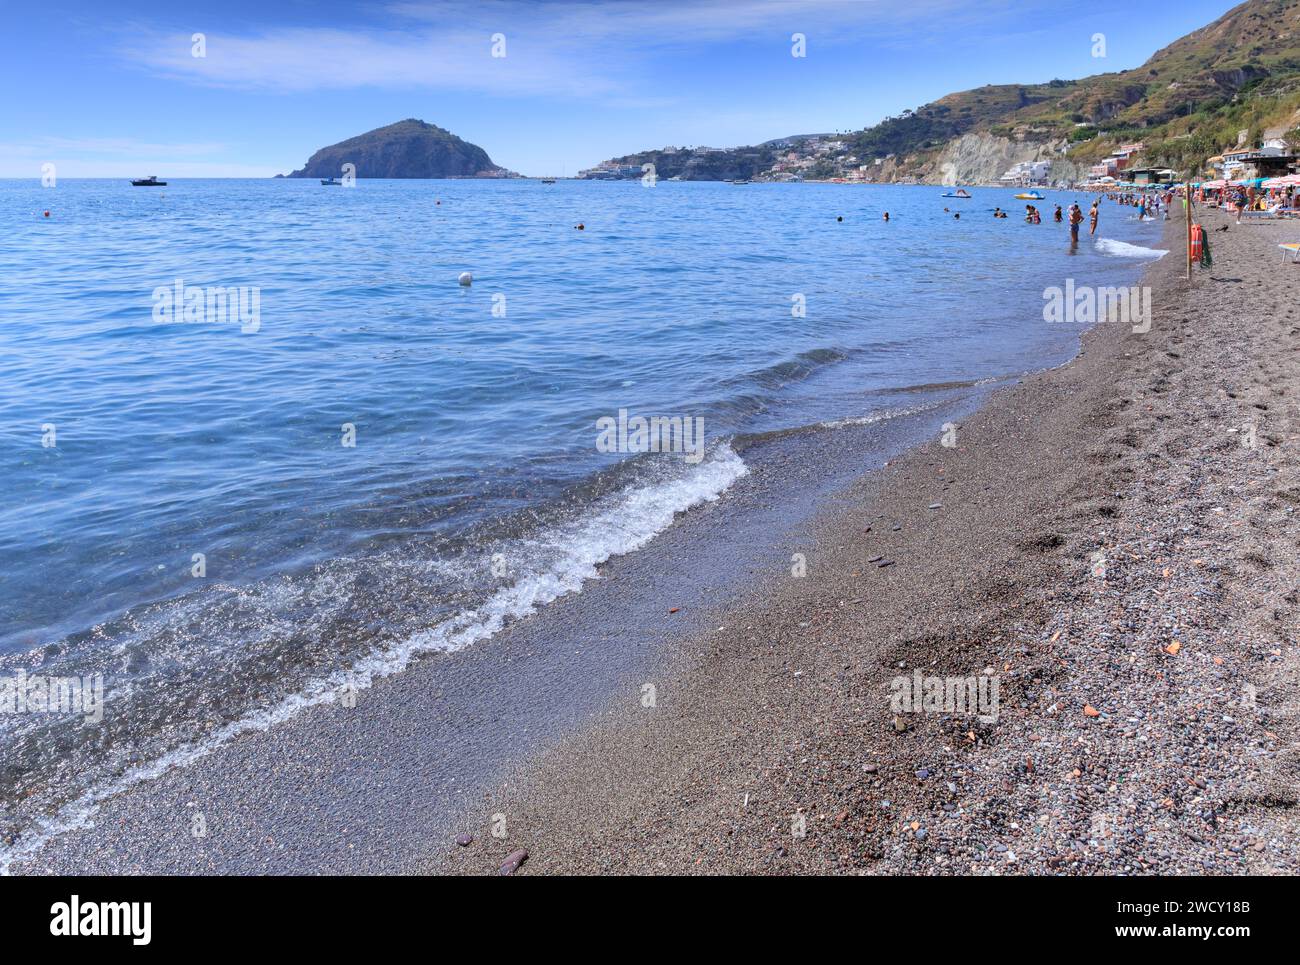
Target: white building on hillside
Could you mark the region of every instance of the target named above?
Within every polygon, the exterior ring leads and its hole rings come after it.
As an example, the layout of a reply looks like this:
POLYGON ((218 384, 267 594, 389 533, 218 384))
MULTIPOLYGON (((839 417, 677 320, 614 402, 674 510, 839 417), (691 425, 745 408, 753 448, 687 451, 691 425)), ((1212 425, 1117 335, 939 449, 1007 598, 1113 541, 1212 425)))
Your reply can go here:
POLYGON ((1023 161, 1015 164, 998 179, 1001 183, 1020 186, 1027 185, 1042 185, 1046 184, 1051 165, 1051 161, 1023 161))

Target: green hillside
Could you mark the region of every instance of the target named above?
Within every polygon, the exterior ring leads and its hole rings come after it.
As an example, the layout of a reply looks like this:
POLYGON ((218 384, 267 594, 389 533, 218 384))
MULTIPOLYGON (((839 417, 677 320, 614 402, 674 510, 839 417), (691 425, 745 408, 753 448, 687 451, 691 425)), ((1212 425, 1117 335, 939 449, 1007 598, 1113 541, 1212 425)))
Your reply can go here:
POLYGON ((1142 67, 1070 81, 1055 80, 1046 84, 990 86, 953 94, 852 136, 851 145, 861 156, 908 155, 931 150, 963 132, 982 131, 1029 140, 1067 139, 1077 142, 1071 156, 1083 162, 1105 154, 1120 141, 1141 140, 1147 144, 1146 161, 1197 170, 1206 158, 1237 142, 1238 131, 1247 130, 1255 140, 1269 126, 1286 125, 1300 107, 1300 0, 1248 0, 1212 23, 1159 50, 1142 67))
MULTIPOLYGON (((816 155, 815 163, 799 171, 805 177, 828 178, 844 173, 847 166, 893 156, 889 176, 904 179, 933 176, 939 154, 953 139, 969 133, 986 133, 1029 145, 1067 142, 1067 161, 1089 165, 1124 143, 1141 141, 1146 147, 1138 162, 1175 168, 1185 175, 1201 173, 1207 159, 1243 141, 1256 147, 1267 129, 1284 133, 1296 148, 1300 143, 1300 0, 1248 0, 1212 23, 1185 36, 1156 53, 1140 67, 1069 81, 1057 79, 1038 84, 992 85, 955 93, 866 129, 836 136, 844 146, 839 156, 816 155)), ((655 163, 659 176, 692 179, 750 178, 768 170, 787 150, 803 151, 805 138, 786 138, 781 141, 719 151, 681 150, 645 152, 616 159, 619 164, 655 163)))

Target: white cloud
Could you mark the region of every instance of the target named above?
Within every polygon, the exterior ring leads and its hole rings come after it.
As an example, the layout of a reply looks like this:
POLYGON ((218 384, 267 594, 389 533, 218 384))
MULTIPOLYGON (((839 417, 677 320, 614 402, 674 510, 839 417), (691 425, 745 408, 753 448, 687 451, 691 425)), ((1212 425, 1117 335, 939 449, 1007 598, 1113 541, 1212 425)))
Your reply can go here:
MULTIPOLYGON (((889 30, 957 12, 972 5, 968 0, 917 0, 905 5, 883 0, 616 0, 557 0, 521 3, 517 0, 398 0, 387 9, 405 17, 441 24, 471 20, 505 31, 512 27, 575 40, 620 40, 634 46, 665 43, 681 45, 770 37, 776 43, 787 43, 790 32, 820 33, 819 42, 843 43, 863 28, 889 30)), ((986 12, 997 2, 973 5, 986 12)))
MULTIPOLYGON (((657 52, 734 41, 770 40, 775 46, 789 45, 791 32, 807 33, 811 49, 869 39, 876 41, 898 29, 938 31, 971 5, 957 0, 914 0, 906 6, 882 0, 629 0, 617 3, 565 1, 546 3, 494 0, 470 3, 453 0, 411 0, 386 6, 392 28, 330 27, 269 28, 245 34, 206 32, 206 57, 191 56, 191 31, 162 32, 137 27, 119 50, 129 63, 150 71, 202 85, 284 92, 361 88, 470 90, 502 95, 644 96, 653 85, 650 64, 657 52), (505 34, 507 57, 491 57, 491 36, 505 34)), ((1003 5, 1001 0, 975 6, 983 18, 1003 5)))
POLYGON ((191 57, 189 34, 151 34, 130 43, 121 50, 128 62, 170 77, 208 86, 264 90, 287 93, 363 87, 457 89, 507 95, 540 93, 578 95, 612 92, 616 87, 568 44, 547 47, 526 43, 522 37, 507 37, 507 57, 492 58, 490 32, 465 30, 372 31, 365 33, 334 28, 293 28, 243 36, 209 33, 206 58, 191 57))

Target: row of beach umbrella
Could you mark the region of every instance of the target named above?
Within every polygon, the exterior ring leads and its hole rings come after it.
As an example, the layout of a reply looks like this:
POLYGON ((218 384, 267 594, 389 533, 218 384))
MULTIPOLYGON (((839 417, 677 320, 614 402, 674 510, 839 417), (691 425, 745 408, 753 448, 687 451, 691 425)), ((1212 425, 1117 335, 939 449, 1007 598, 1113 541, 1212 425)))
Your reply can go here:
POLYGON ((1269 178, 1256 178, 1231 181, 1220 179, 1201 183, 1197 186, 1205 190, 1220 190, 1230 186, 1239 187, 1261 187, 1266 189, 1281 188, 1292 186, 1300 186, 1300 174, 1290 174, 1284 176, 1269 178))

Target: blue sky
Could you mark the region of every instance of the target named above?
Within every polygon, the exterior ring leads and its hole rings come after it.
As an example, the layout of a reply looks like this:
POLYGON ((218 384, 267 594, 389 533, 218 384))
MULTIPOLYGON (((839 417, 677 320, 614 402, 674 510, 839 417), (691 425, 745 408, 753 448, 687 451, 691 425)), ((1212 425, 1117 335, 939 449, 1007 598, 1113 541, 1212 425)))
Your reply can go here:
POLYGON ((0 112, 0 177, 39 177, 42 162, 55 161, 60 177, 185 176, 266 176, 300 167, 314 149, 412 115, 437 124, 485 148, 496 163, 530 175, 571 173, 609 157, 666 144, 729 146, 800 133, 857 129, 950 92, 986 84, 1070 78, 1136 66, 1165 44, 1227 12, 1227 0, 1186 0, 1182 4, 1140 9, 1130 1, 981 0, 627 0, 623 2, 517 0, 362 2, 279 0, 147 4, 97 0, 44 0, 36 5, 0 0, 0 75, 6 108, 0 112), (807 57, 791 57, 793 33, 806 35, 807 57), (1094 33, 1106 36, 1106 58, 1092 57, 1094 33), (505 35, 505 57, 492 57, 492 34, 505 35), (194 33, 205 35, 206 57, 192 56, 194 33))

